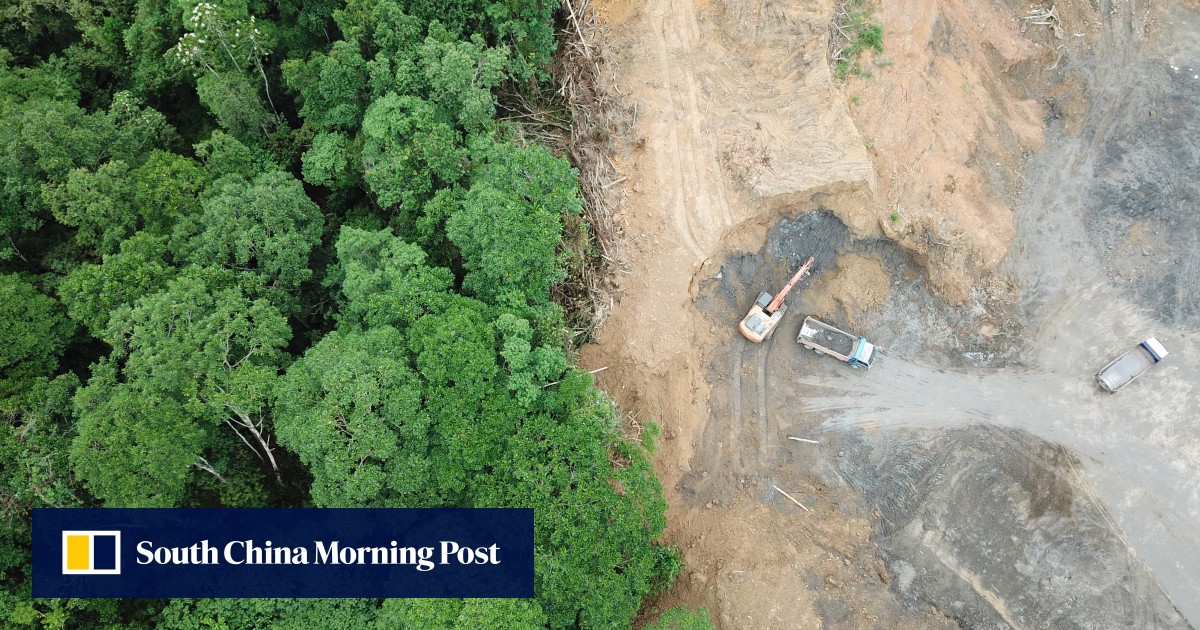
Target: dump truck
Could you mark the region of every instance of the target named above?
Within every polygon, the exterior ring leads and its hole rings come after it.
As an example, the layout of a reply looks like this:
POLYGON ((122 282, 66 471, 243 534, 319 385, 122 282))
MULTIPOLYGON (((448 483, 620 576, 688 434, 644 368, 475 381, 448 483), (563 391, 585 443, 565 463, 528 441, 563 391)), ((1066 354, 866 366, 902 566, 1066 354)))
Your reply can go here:
POLYGON ((809 316, 804 321, 796 341, 803 346, 811 349, 820 354, 829 355, 846 363, 855 368, 869 370, 877 352, 876 346, 868 341, 865 337, 854 335, 809 316))
POLYGON ((1163 360, 1169 353, 1157 339, 1152 337, 1142 342, 1107 365, 1097 373, 1096 378, 1101 387, 1110 393, 1114 393, 1163 360))
POLYGON ((747 314, 739 324, 739 331, 752 342, 758 343, 770 337, 781 320, 787 309, 784 299, 801 277, 810 270, 815 258, 810 257, 793 276, 789 282, 774 296, 767 292, 761 292, 756 301, 747 314))

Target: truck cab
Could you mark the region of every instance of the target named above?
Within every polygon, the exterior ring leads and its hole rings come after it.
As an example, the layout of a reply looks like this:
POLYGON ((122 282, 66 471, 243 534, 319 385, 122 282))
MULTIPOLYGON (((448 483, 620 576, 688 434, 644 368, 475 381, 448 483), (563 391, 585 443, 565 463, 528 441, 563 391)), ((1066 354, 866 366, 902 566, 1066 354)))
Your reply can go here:
POLYGON ((851 367, 863 369, 869 369, 876 354, 876 346, 868 341, 865 337, 859 336, 854 352, 849 358, 847 362, 851 367))

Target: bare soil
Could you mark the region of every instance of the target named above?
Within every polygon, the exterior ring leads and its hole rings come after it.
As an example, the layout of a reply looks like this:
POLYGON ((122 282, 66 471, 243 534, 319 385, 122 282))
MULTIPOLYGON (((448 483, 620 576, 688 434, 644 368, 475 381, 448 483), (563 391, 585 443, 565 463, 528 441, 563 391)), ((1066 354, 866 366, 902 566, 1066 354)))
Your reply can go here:
MULTIPOLYGON (((597 342, 582 349, 581 358, 597 380, 638 423, 653 419, 664 429, 655 464, 669 500, 667 540, 679 545, 688 566, 675 588, 651 608, 705 605, 722 628, 1187 627, 1160 581, 1165 554, 1143 544, 1158 533, 1200 562, 1200 542, 1181 525, 1200 511, 1200 498, 1151 490, 1159 473, 1146 459, 1166 461, 1184 481, 1200 482, 1200 435, 1183 431, 1182 449, 1164 458, 1157 434, 1182 434, 1134 405, 1099 407, 1081 385, 1106 351, 1071 333, 1088 314, 1127 298, 1167 297, 1155 321, 1193 328, 1200 319, 1199 256, 1186 253, 1200 228, 1186 211, 1200 128, 1183 121, 1200 91, 1162 68, 1200 66, 1200 41, 1164 47, 1157 34, 1189 32, 1175 24, 1198 17, 1181 9, 1071 0, 1057 5, 1054 26, 1034 24, 1024 3, 978 0, 884 3, 873 18, 884 26, 886 53, 864 63, 872 75, 834 81, 826 57, 832 1, 596 0, 611 91, 626 98, 638 115, 613 162, 621 175, 617 221, 625 237, 615 301, 597 342), (793 341, 805 313, 871 338, 886 350, 866 381, 836 361, 803 353, 793 341), (795 290, 782 328, 764 345, 746 343, 734 327, 760 290, 776 291, 810 254, 817 267, 795 290), (1101 483, 1152 498, 1165 525, 1159 528, 1112 504, 1118 495, 1101 483), (1098 281, 1095 269, 1110 269, 1127 287, 1084 291, 1098 281), (1183 156, 1164 173, 1137 167, 1171 152, 1183 156), (1119 96, 1139 81, 1161 107, 1119 96), (1085 273, 1084 250, 1101 252, 1091 274, 1085 273), (1163 513, 1161 502, 1177 499, 1184 507, 1163 513), (1153 139, 1149 150, 1134 142, 1139 133, 1153 139), (1129 62, 1140 55, 1157 60, 1144 67, 1129 62), (1083 441, 1095 422, 1106 429, 1083 441)), ((1196 417, 1192 395, 1178 384, 1162 386, 1155 398, 1181 417, 1196 417)), ((1119 345, 1117 324, 1150 322, 1122 305, 1103 325, 1105 343, 1119 345)), ((1184 565, 1167 584, 1176 600, 1197 588, 1184 565)), ((1200 343, 1180 332, 1184 348, 1200 343)), ((1183 361, 1177 378, 1194 374, 1183 361)))

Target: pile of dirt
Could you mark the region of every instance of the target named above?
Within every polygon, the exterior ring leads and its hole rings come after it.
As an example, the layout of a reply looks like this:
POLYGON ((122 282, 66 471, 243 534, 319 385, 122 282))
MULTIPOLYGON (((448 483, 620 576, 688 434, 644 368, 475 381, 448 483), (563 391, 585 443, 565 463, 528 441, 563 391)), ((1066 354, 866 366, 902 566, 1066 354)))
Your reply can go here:
POLYGON ((884 268, 883 259, 877 255, 849 253, 838 258, 834 269, 821 275, 809 292, 801 296, 808 313, 827 320, 848 321, 857 329, 860 323, 857 314, 864 310, 875 309, 886 302, 890 291, 891 276, 884 268))

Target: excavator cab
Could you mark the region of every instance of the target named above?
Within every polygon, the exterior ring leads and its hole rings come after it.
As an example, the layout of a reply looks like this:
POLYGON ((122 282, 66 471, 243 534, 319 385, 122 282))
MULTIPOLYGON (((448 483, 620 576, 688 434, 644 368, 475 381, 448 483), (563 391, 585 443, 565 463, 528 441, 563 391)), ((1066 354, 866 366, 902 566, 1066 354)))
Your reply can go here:
POLYGON ((778 294, 773 296, 768 292, 760 293, 754 304, 747 314, 739 324, 739 330, 750 342, 759 343, 770 337, 786 312, 788 306, 783 302, 788 293, 804 274, 808 272, 815 258, 810 257, 778 294))
MULTIPOLYGON (((783 304, 772 314, 768 315, 757 300, 754 306, 739 325, 740 332, 748 339, 753 342, 758 343, 768 339, 773 333, 777 325, 787 311, 787 305, 783 304)), ((769 305, 771 294, 763 293, 768 297, 767 301, 769 305)))

